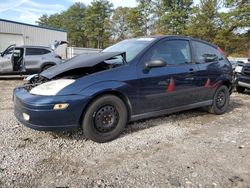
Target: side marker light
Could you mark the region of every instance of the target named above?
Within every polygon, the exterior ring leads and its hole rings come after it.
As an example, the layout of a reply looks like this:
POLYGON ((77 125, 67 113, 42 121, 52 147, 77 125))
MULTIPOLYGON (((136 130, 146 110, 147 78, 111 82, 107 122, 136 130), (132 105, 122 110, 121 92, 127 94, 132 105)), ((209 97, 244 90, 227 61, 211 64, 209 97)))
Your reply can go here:
POLYGON ((65 109, 70 105, 66 103, 62 103, 60 104, 55 104, 53 108, 55 110, 63 110, 65 109))

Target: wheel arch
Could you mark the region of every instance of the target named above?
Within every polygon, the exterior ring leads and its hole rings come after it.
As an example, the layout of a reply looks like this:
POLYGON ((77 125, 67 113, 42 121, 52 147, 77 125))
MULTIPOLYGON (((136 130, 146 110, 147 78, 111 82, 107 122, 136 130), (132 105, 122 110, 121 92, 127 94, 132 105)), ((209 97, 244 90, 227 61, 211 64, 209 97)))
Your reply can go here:
POLYGON ((105 95, 113 95, 121 99, 124 103, 126 107, 128 114, 127 112, 128 116, 127 119, 129 122, 131 115, 132 111, 132 107, 129 99, 126 95, 121 92, 117 90, 104 90, 106 91, 102 91, 96 94, 88 101, 83 110, 81 116, 79 120, 79 125, 81 125, 81 121, 82 121, 85 114, 87 110, 93 101, 94 101, 98 98, 105 95))
POLYGON ((233 84, 228 80, 223 80, 220 85, 225 85, 229 90, 230 95, 231 94, 233 89, 233 84))
POLYGON ((43 62, 40 68, 40 73, 42 71, 44 67, 49 65, 53 66, 57 64, 54 62, 48 61, 50 62, 43 62))

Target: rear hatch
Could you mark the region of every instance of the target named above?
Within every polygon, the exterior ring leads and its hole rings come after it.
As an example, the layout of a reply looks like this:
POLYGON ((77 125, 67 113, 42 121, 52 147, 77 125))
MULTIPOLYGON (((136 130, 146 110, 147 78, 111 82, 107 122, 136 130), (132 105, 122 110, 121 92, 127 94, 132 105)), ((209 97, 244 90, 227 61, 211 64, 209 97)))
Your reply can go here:
POLYGON ((52 50, 56 50, 59 46, 64 44, 68 44, 68 42, 66 41, 57 41, 57 40, 52 44, 51 43, 50 47, 52 50))

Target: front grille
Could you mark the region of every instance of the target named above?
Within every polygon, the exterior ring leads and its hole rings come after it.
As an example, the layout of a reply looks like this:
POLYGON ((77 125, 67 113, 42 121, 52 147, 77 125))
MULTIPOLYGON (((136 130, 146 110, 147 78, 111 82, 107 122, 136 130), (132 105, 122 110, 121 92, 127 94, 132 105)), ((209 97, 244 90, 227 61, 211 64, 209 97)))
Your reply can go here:
POLYGON ((250 67, 244 67, 243 72, 245 75, 250 75, 250 67))

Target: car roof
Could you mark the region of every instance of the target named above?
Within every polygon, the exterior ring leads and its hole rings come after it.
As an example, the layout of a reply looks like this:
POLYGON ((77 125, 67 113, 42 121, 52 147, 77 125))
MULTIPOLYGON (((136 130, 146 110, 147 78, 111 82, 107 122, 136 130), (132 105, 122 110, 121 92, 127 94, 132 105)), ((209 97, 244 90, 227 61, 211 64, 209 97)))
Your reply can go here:
POLYGON ((37 48, 50 49, 48 50, 52 49, 50 47, 42 46, 38 46, 26 45, 22 45, 20 46, 16 46, 16 48, 37 48))
POLYGON ((154 38, 159 40, 164 38, 167 39, 180 39, 193 40, 198 41, 204 43, 205 43, 214 47, 218 47, 218 46, 209 42, 196 38, 191 37, 191 36, 175 35, 151 35, 153 36, 138 37, 139 38, 154 38))
POLYGON ((173 38, 177 39, 175 38, 184 39, 192 39, 192 37, 179 35, 150 35, 148 36, 137 37, 140 38, 154 38, 158 39, 167 38, 173 38))

